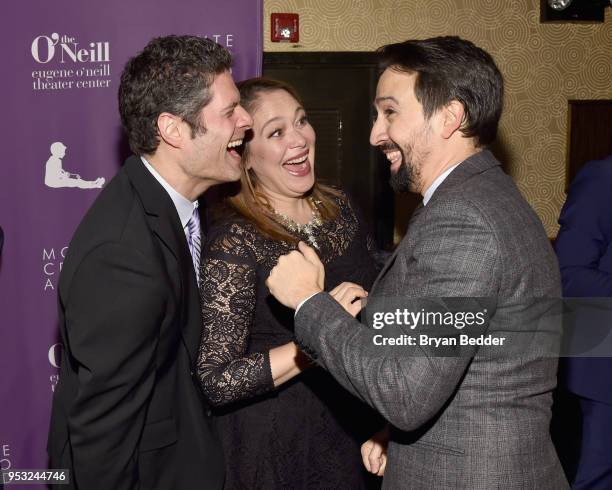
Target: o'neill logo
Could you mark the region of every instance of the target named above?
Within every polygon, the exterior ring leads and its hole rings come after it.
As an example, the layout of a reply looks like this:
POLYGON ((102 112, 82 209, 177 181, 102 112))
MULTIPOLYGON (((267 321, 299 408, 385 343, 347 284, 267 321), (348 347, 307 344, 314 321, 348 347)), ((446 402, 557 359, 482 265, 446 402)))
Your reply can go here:
POLYGON ((110 56, 110 45, 108 41, 89 42, 84 44, 77 42, 76 37, 54 32, 50 35, 41 35, 34 38, 30 46, 30 52, 35 62, 35 68, 31 72, 31 79, 27 82, 32 84, 32 90, 37 92, 45 91, 93 89, 110 89, 112 84, 110 56))
POLYGON ((63 169, 62 159, 66 156, 67 146, 58 141, 50 144, 50 155, 45 165, 45 176, 44 181, 46 186, 53 188, 59 188, 74 187, 84 189, 101 188, 105 182, 105 177, 99 177, 94 180, 85 180, 78 174, 69 172, 63 169))
POLYGON ((109 42, 90 42, 87 47, 80 47, 75 37, 64 35, 61 36, 57 33, 52 33, 50 36, 42 35, 35 38, 31 45, 31 53, 34 59, 39 63, 45 64, 54 59, 58 52, 60 64, 69 61, 83 63, 88 62, 92 63, 105 62, 110 62, 110 49, 109 42))

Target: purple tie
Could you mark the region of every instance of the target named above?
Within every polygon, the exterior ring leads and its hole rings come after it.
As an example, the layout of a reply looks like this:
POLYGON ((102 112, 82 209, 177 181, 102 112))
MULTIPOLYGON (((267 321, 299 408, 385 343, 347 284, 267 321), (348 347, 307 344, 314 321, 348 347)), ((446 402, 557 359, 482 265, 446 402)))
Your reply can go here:
POLYGON ((201 248, 201 236, 199 212, 197 206, 193 211, 192 215, 186 226, 186 235, 187 241, 192 258, 197 280, 199 285, 199 272, 201 248))

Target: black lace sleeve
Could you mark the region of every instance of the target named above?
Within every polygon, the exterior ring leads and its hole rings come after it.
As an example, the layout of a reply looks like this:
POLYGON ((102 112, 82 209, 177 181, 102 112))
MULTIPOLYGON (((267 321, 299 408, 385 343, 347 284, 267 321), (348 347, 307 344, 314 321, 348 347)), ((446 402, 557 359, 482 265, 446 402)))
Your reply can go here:
POLYGON ((201 288, 203 330, 198 359, 198 374, 205 395, 212 405, 218 406, 244 399, 269 391, 274 388, 268 352, 262 352, 246 354, 251 325, 253 320, 256 300, 256 264, 244 242, 244 235, 240 233, 242 225, 232 224, 217 236, 211 239, 204 248, 203 261, 201 269, 201 288))

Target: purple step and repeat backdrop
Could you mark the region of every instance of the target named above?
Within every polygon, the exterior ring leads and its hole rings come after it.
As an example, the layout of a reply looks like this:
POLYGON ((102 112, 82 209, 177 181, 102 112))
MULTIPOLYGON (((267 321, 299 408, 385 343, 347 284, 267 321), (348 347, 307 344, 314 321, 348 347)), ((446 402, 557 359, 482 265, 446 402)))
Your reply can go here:
POLYGON ((170 34, 194 34, 208 37, 228 47, 235 55, 234 78, 239 80, 260 74, 262 54, 262 0, 181 0, 174 2, 143 0, 107 0, 103 2, 45 1, 11 2, 3 8, 0 24, 2 30, 0 92, 2 96, 2 162, 0 166, 0 225, 6 234, 0 265, 0 465, 2 470, 46 468, 46 442, 52 392, 58 380, 58 363, 62 346, 58 342, 56 289, 63 259, 72 235, 81 218, 103 187, 117 171, 128 150, 121 133, 117 105, 118 82, 123 65, 153 37, 170 34), (71 179, 57 180, 61 171, 73 174, 71 179))

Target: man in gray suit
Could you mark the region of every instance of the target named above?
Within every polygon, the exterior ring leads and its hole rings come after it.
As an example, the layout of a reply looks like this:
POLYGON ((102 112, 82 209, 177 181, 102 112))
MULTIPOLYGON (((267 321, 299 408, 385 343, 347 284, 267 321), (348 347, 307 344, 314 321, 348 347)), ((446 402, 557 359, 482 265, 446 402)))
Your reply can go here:
MULTIPOLYGON (((408 310, 422 313, 447 307, 449 298, 461 297, 472 315, 480 307, 488 317, 478 332, 506 339, 509 347, 470 345, 439 350, 426 344, 406 348, 403 355, 384 347, 375 347, 375 331, 354 319, 365 291, 355 284, 343 284, 328 294, 324 292, 324 270, 314 251, 301 242, 298 250, 280 258, 267 283, 272 294, 283 304, 296 309, 295 335, 302 348, 349 390, 376 408, 389 423, 391 429, 363 446, 367 469, 384 476, 383 489, 562 489, 568 487, 549 435, 552 395, 556 382, 557 358, 553 356, 561 333, 557 323, 542 321, 544 298, 561 296, 557 261, 538 217, 486 147, 495 139, 503 98, 503 79, 490 55, 469 42, 452 36, 387 45, 379 50, 382 73, 378 83, 375 104, 378 115, 371 132, 371 142, 383 151, 390 163, 394 190, 420 193, 424 200, 412 217, 408 233, 384 267, 369 294, 367 310, 399 302, 408 310), (388 461, 383 464, 388 439, 388 461)), ((404 325, 402 334, 418 332, 404 325)), ((468 333, 456 322, 457 332, 468 333)))

